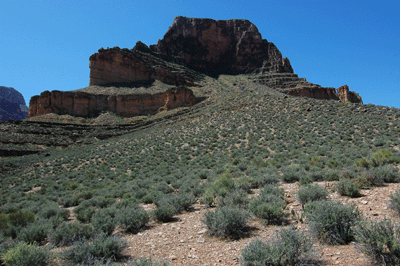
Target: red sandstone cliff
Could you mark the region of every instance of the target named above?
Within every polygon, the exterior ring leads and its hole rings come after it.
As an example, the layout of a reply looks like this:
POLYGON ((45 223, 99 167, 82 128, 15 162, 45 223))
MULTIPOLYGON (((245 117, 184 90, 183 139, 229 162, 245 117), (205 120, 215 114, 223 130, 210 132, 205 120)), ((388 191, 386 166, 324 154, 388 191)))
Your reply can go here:
POLYGON ((77 92, 45 91, 39 96, 35 96, 31 98, 30 102, 28 118, 49 113, 54 113, 62 115, 65 114, 84 117, 94 117, 105 111, 113 112, 120 116, 129 117, 139 115, 154 114, 161 110, 167 110, 179 107, 194 105, 196 100, 191 90, 182 87, 168 89, 165 93, 151 94, 108 95, 103 95, 91 94, 83 92, 77 92))

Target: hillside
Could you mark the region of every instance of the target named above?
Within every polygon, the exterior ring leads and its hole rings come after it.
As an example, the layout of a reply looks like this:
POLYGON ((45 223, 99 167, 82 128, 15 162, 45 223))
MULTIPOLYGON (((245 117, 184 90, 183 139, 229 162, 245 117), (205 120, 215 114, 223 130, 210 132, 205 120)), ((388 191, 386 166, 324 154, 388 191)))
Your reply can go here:
MULTIPOLYGON (((127 206, 136 202, 142 204, 147 208, 154 209, 151 203, 159 201, 164 194, 195 197, 190 202, 195 204, 197 211, 179 215, 168 224, 175 228, 181 228, 181 222, 189 227, 193 215, 203 215, 208 205, 199 205, 206 197, 214 181, 226 174, 234 181, 235 187, 241 188, 253 198, 257 192, 253 188, 261 187, 270 182, 280 181, 281 186, 286 187, 285 183, 309 180, 317 182, 328 180, 331 186, 347 171, 354 173, 352 178, 360 182, 369 170, 356 164, 364 159, 369 160, 374 153, 384 150, 390 151, 390 163, 397 163, 400 158, 398 153, 399 145, 400 110, 381 106, 355 104, 289 96, 259 84, 247 83, 247 76, 221 76, 209 83, 218 97, 211 97, 200 104, 187 109, 170 119, 161 117, 154 123, 149 124, 130 133, 80 146, 73 146, 61 149, 47 148, 47 152, 29 156, 1 158, 1 172, 2 188, 0 212, 10 214, 20 209, 32 211, 43 220, 42 208, 66 208, 74 214, 73 209, 85 209, 90 217, 95 210, 119 208, 124 201, 127 206)), ((281 226, 264 224, 257 218, 253 218, 257 225, 250 237, 244 238, 247 243, 265 230, 270 234, 281 226)), ((161 257, 178 265, 198 265, 203 263, 196 260, 191 264, 187 257, 183 260, 173 257, 161 257)), ((207 243, 236 243, 202 234, 207 243)), ((152 222, 151 226, 139 234, 143 235, 163 227, 159 222, 152 222)), ((283 210, 286 215, 283 224, 291 223, 289 205, 283 210)), ((284 194, 289 203, 295 198, 295 192, 284 194)), ((233 260, 214 264, 219 265, 232 265, 238 262, 233 260)), ((130 233, 122 233, 123 238, 131 239, 130 233)), ((240 256, 240 250, 236 250, 234 257, 240 256)), ((372 188, 371 192, 375 190, 374 185, 363 184, 372 188)), ((210 204, 219 203, 216 197, 210 204)), ((131 246, 137 248, 135 242, 129 242, 131 246)), ((152 255, 146 252, 133 254, 152 255)), ((391 214, 396 221, 398 216, 391 214)), ((145 117, 150 121, 154 117, 145 117)), ((157 236, 154 241, 161 240, 157 236)))
POLYGON ((102 49, 91 57, 91 82, 89 87, 69 92, 45 92, 31 99, 29 119, 0 123, 0 230, 0 260, 7 265, 14 265, 19 260, 31 265, 197 265, 398 265, 400 261, 399 217, 400 213, 400 109, 362 104, 361 97, 344 86, 337 90, 310 83, 294 74, 289 62, 272 43, 262 39, 254 25, 245 20, 216 21, 177 17, 165 36, 156 46, 145 47, 139 42, 133 50, 116 48, 102 49), (158 107, 140 114, 112 112, 113 103, 122 102, 126 95, 141 98, 136 103, 147 108, 156 102, 158 107), (190 93, 191 103, 168 108, 167 103, 179 101, 174 92, 158 103, 157 96, 179 88, 190 93), (221 51, 212 51, 212 46, 204 45, 205 41, 219 41, 221 51), (103 70, 113 70, 116 62, 125 62, 119 71, 109 72, 103 70), (203 33, 220 32, 225 34, 219 39, 203 33), (73 115, 83 107, 87 115, 73 115), (201 48, 204 54, 190 53, 201 48), (263 55, 262 60, 255 60, 254 55, 263 55), (153 69, 149 66, 155 62, 160 63, 153 69), (222 62, 226 67, 216 69, 222 62), (186 49, 190 45, 197 49, 186 49))

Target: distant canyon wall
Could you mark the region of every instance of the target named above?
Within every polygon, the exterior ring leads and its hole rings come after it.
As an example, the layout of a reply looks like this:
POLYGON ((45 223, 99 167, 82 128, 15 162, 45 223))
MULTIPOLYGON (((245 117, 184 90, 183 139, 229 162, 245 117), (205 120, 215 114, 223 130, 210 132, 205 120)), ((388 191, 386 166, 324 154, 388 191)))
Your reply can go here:
POLYGON ((49 113, 53 113, 61 115, 66 114, 83 117, 97 117, 101 112, 108 111, 124 117, 130 117, 140 115, 154 114, 163 110, 167 110, 179 107, 188 107, 195 104, 196 99, 191 90, 183 87, 169 88, 166 92, 155 94, 139 94, 117 95, 110 95, 92 94, 76 91, 69 91, 65 92, 59 91, 46 91, 37 96, 31 97, 28 118, 49 113))

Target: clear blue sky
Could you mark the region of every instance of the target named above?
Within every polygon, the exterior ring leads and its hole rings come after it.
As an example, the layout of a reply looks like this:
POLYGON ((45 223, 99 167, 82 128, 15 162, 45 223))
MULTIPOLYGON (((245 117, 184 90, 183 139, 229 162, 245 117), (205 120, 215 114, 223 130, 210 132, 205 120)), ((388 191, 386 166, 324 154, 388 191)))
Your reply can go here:
POLYGON ((178 1, 160 0, 111 1, 95 0, 32 0, 27 1, 0 0, 0 86, 13 87, 21 92, 28 104, 31 96, 40 94, 43 90, 73 90, 89 86, 89 56, 102 47, 111 47, 132 48, 139 39, 147 45, 154 44, 163 37, 175 16, 180 16, 220 19, 248 19, 257 26, 264 39, 276 44, 284 56, 289 58, 295 72, 309 81, 327 87, 338 87, 345 84, 362 96, 364 102, 400 108, 400 10, 395 1, 315 0, 264 0, 258 1, 228 0, 178 1))

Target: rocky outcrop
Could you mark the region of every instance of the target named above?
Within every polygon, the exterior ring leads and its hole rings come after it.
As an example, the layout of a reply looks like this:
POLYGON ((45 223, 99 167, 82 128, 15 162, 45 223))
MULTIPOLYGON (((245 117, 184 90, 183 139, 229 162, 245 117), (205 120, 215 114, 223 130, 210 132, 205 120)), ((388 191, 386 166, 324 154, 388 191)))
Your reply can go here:
POLYGON ((90 85, 99 85, 103 86, 116 85, 125 85, 135 83, 146 82, 152 79, 157 79, 169 84, 180 85, 191 85, 200 78, 198 72, 213 76, 221 74, 237 74, 250 73, 254 71, 275 72, 294 72, 288 58, 283 58, 281 53, 274 44, 262 38, 256 26, 247 20, 218 20, 180 17, 176 17, 173 23, 162 40, 159 40, 157 45, 151 45, 150 48, 139 41, 133 49, 121 49, 117 47, 108 49, 101 49, 90 57, 90 85))
POLYGON ((93 54, 89 59, 90 63, 90 80, 89 85, 112 86, 133 86, 145 84, 152 80, 157 79, 167 84, 180 85, 193 85, 194 81, 202 78, 200 74, 181 65, 164 61, 156 56, 145 44, 138 42, 132 50, 116 47, 108 49, 99 49, 98 53, 93 54))
POLYGON ((343 102, 360 103, 362 104, 362 98, 356 93, 352 91, 349 91, 349 87, 347 85, 343 85, 337 89, 339 99, 343 101, 343 102))
POLYGON ((96 117, 102 112, 109 111, 124 117, 130 117, 138 115, 143 115, 154 114, 160 111, 186 106, 191 106, 195 104, 196 99, 191 90, 183 87, 169 88, 165 93, 149 94, 108 95, 100 94, 93 94, 77 91, 61 92, 63 91, 45 91, 39 96, 35 96, 31 98, 28 118, 49 113, 53 113, 61 115, 66 114, 84 117, 96 117))
POLYGON ((263 68, 265 71, 276 72, 287 72, 294 73, 288 58, 283 59, 281 53, 274 44, 263 39, 256 26, 248 20, 239 19, 225 20, 220 20, 193 18, 179 16, 174 19, 172 25, 162 39, 158 41, 158 44, 150 46, 152 50, 162 55, 164 60, 170 60, 209 75, 230 74, 238 74, 249 73, 257 69, 263 68))
POLYGON ((0 86, 0 121, 14 120, 18 120, 25 119, 28 114, 28 108, 25 104, 25 101, 22 94, 13 88, 8 87, 0 86))
POLYGON ((304 97, 313 98, 323 100, 339 100, 338 94, 336 92, 335 88, 323 87, 322 87, 318 85, 313 85, 315 86, 299 86, 295 88, 291 89, 286 92, 288 95, 304 97))

